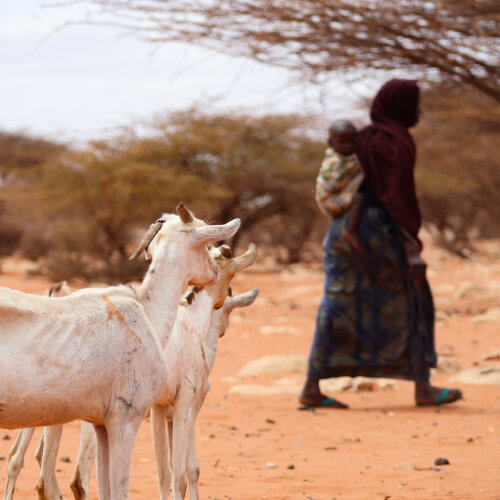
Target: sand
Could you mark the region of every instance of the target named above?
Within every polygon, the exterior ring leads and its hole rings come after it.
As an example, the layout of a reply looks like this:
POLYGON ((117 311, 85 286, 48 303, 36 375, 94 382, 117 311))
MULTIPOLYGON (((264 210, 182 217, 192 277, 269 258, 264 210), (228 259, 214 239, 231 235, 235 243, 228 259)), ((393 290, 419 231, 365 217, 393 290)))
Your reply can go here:
MULTIPOLYGON (((500 305, 500 257, 498 242, 481 245, 478 255, 469 261, 464 261, 428 244, 425 253, 437 308, 436 348, 443 361, 443 370, 435 373, 432 380, 436 385, 461 387, 465 400, 450 406, 422 408, 414 407, 412 383, 402 381, 362 381, 342 385, 348 390, 331 393, 351 406, 349 410, 298 411, 297 393, 304 379, 303 371, 313 332, 315 315, 321 295, 323 277, 320 265, 295 266, 283 271, 261 263, 235 279, 233 288, 236 294, 257 286, 261 292, 252 308, 234 311, 230 327, 220 343, 212 378, 212 388, 197 422, 197 446, 201 468, 200 493, 202 499, 237 500, 273 499, 356 500, 424 500, 432 499, 489 500, 500 499, 500 384, 491 374, 500 370, 500 360, 494 353, 500 348, 499 321, 496 314, 500 305), (482 370, 484 376, 463 379, 462 375, 470 370, 482 370), (435 467, 435 460, 440 457, 449 460, 449 465, 435 467)), ((149 422, 145 419, 136 441, 131 474, 131 499, 159 498, 149 422)), ((59 457, 68 456, 71 462, 57 461, 57 475, 64 498, 72 498, 69 483, 77 454, 80 424, 71 422, 64 430, 59 457)), ((26 277, 20 262, 11 259, 6 261, 0 285, 41 294, 49 283, 43 279, 26 277)), ((33 454, 41 431, 37 431, 28 451, 15 495, 18 500, 37 498, 35 487, 39 470, 33 454)), ((17 432, 0 430, 0 480, 0 490, 5 484, 8 451, 17 432)), ((91 498, 98 499, 94 468, 91 498)), ((342 386, 334 380, 326 382, 325 388, 338 389, 342 386)))

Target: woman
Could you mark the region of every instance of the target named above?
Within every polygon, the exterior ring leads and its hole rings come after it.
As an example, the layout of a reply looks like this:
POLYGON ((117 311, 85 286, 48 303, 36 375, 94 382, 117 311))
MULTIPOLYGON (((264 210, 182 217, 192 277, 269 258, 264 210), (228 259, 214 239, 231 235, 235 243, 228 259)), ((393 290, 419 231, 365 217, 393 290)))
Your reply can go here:
POLYGON ((337 218, 332 218, 324 241, 325 293, 319 309, 306 382, 300 396, 301 409, 320 407, 347 408, 345 404, 321 394, 319 386, 320 379, 342 376, 364 376, 408 379, 415 382, 415 401, 419 406, 451 403, 463 397, 459 389, 443 389, 430 385, 430 368, 435 367, 437 358, 434 346, 434 310, 431 292, 425 276, 426 264, 420 255, 422 244, 418 237, 421 220, 414 184, 415 146, 408 129, 419 121, 419 89, 415 80, 392 79, 381 87, 372 104, 370 112, 372 124, 360 132, 356 151, 366 178, 359 191, 365 196, 358 232, 362 247, 357 253, 342 236, 349 213, 337 218))

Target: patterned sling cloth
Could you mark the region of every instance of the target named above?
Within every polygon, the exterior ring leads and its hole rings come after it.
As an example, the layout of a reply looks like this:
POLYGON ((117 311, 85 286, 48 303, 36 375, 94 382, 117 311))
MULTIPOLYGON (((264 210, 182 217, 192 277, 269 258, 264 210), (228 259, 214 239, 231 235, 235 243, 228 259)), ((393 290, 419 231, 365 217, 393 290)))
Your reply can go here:
POLYGON ((355 155, 344 156, 337 153, 332 149, 328 148, 326 153, 316 180, 316 188, 315 195, 318 206, 323 214, 328 217, 338 217, 345 213, 351 206, 354 196, 358 190, 364 178, 361 168, 355 155))
POLYGON ((398 226, 383 206, 375 204, 363 209, 358 231, 363 249, 362 253, 352 251, 348 243, 342 236, 348 217, 348 213, 330 220, 329 228, 323 244, 325 275, 324 295, 317 316, 315 333, 310 355, 308 373, 310 377, 321 379, 339 376, 359 376, 398 378, 413 380, 428 380, 430 368, 436 366, 436 354, 434 348, 434 309, 432 295, 427 282, 417 286, 410 279, 402 245, 403 235, 398 226))

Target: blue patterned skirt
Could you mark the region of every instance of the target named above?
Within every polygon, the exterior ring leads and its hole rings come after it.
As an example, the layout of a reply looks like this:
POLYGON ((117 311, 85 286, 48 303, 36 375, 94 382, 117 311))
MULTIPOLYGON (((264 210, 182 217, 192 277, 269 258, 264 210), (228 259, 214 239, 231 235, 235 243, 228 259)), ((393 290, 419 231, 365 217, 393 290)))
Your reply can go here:
POLYGON ((363 248, 362 254, 355 252, 341 235, 347 221, 348 214, 331 220, 323 243, 325 275, 324 295, 317 316, 315 333, 309 361, 308 376, 320 379, 341 376, 360 376, 398 378, 419 381, 428 379, 431 367, 436 367, 436 355, 434 347, 434 309, 432 295, 427 282, 417 286, 408 278, 408 268, 402 246, 403 237, 397 225, 381 206, 367 206, 363 211, 358 231, 363 248))

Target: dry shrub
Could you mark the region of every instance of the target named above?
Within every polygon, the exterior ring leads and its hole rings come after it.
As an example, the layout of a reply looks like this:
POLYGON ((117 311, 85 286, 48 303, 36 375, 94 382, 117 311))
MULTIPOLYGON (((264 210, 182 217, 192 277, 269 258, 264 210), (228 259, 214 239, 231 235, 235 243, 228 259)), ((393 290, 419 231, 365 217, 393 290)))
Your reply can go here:
POLYGON ((425 223, 438 243, 457 254, 466 255, 471 248, 474 238, 488 238, 500 236, 500 169, 497 164, 500 153, 500 105, 476 92, 457 91, 442 93, 434 92, 423 96, 424 117, 416 132, 418 148, 418 164, 417 175, 420 202, 425 223))

